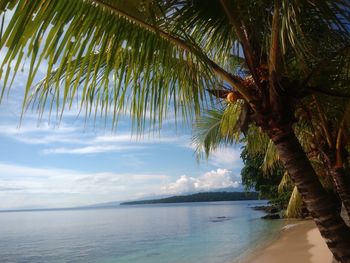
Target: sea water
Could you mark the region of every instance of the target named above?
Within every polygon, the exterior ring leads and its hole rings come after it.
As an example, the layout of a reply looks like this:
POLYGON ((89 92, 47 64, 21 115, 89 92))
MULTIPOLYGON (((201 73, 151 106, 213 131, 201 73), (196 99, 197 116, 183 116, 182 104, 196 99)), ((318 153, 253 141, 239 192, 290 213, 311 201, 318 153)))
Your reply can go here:
POLYGON ((0 213, 0 262, 37 263, 69 262, 114 263, 230 263, 241 260, 258 246, 263 243, 274 238, 283 224, 283 220, 264 220, 260 218, 264 213, 252 209, 251 207, 262 203, 254 201, 237 201, 235 202, 216 202, 127 206, 121 206, 113 208, 86 209, 51 211, 35 211, 0 213))

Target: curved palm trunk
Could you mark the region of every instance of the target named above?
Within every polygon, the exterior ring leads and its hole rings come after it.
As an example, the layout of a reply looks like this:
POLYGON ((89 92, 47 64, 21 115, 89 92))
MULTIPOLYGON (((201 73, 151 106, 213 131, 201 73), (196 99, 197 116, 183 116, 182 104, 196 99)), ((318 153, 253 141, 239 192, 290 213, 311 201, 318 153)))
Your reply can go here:
POLYGON ((347 178, 346 177, 345 170, 342 168, 333 167, 330 171, 334 185, 339 196, 343 204, 343 206, 348 215, 348 218, 350 215, 350 184, 347 178))
POLYGON ((350 222, 347 222, 350 215, 350 182, 348 177, 347 179, 346 171, 344 167, 336 165, 336 157, 334 151, 330 150, 322 150, 321 152, 325 155, 324 162, 325 167, 327 168, 328 174, 331 177, 334 188, 342 204, 341 208, 342 212, 342 216, 348 226, 350 226, 350 222))
POLYGON ((276 128, 276 127, 267 131, 276 146, 281 160, 284 164, 296 186, 319 229, 329 248, 337 260, 342 263, 350 263, 350 231, 339 214, 336 206, 328 196, 321 184, 316 174, 291 127, 285 128, 276 128))
POLYGON ((341 216, 348 227, 350 227, 350 217, 346 210, 345 209, 344 205, 342 203, 341 210, 341 216))

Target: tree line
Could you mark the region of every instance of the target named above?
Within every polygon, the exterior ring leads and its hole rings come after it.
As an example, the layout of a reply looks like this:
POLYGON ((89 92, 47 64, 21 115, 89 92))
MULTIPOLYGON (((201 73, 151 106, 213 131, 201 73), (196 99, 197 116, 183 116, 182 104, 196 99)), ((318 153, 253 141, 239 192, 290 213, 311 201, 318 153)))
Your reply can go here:
POLYGON ((171 196, 171 197, 156 199, 125 202, 121 203, 121 205, 129 205, 150 204, 173 203, 177 203, 200 202, 208 202, 227 201, 231 201, 254 200, 259 200, 258 192, 204 192, 200 193, 185 195, 171 196))

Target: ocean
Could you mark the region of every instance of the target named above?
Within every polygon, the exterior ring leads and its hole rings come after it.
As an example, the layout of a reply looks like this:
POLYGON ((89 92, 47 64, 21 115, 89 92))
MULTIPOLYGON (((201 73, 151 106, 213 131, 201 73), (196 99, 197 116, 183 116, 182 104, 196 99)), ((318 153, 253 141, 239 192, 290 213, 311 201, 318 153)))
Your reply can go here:
POLYGON ((262 212, 251 209, 252 206, 264 204, 260 201, 236 201, 234 202, 217 202, 124 206, 109 208, 66 210, 14 212, 0 213, 0 263, 57 263, 61 262, 108 263, 233 263, 243 259, 263 243, 276 237, 283 224, 283 220, 261 220, 262 212))

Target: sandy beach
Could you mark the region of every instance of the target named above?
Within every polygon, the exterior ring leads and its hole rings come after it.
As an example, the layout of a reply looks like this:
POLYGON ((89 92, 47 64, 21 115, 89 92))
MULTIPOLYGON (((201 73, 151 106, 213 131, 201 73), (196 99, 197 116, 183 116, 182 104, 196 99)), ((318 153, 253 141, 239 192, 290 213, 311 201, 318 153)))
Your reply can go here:
POLYGON ((247 263, 296 263, 294 262, 303 263, 332 263, 332 256, 314 223, 311 219, 306 221, 302 221, 295 224, 289 225, 285 228, 283 230, 280 237, 270 245, 258 252, 247 261, 247 263))

